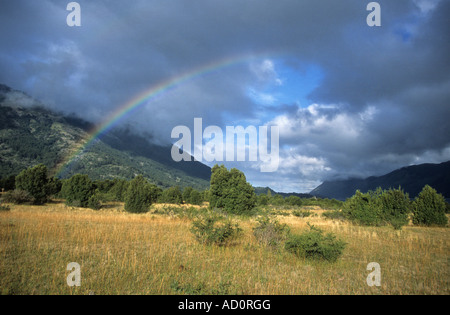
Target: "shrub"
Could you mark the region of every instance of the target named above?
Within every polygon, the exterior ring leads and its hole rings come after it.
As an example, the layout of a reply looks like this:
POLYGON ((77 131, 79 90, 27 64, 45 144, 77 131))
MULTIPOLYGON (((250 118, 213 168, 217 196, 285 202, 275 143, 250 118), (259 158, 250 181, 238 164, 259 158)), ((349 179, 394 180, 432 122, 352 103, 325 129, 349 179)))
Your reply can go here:
POLYGON ((300 211, 298 210, 294 210, 292 213, 294 216, 302 218, 310 217, 310 216, 314 214, 311 211, 307 210, 300 211))
POLYGON ((0 211, 10 211, 10 207, 5 205, 1 205, 0 203, 0 211))
POLYGON ((185 188, 184 189, 182 195, 183 201, 186 203, 190 203, 190 199, 191 193, 193 190, 193 188, 191 187, 187 187, 185 188))
POLYGON ((18 205, 23 204, 29 204, 33 203, 33 198, 28 192, 21 190, 16 190, 18 189, 4 193, 2 198, 3 202, 7 203, 18 204, 18 205))
POLYGON ((95 192, 95 188, 93 183, 87 175, 82 175, 78 174, 73 176, 69 179, 65 181, 62 186, 61 192, 62 196, 66 199, 66 204, 70 206, 87 208, 89 203, 90 198, 92 197, 95 192))
POLYGON ((156 201, 157 194, 157 190, 156 186, 149 184, 145 178, 141 174, 131 181, 127 190, 124 197, 125 201, 125 211, 133 213, 141 213, 148 212, 151 204, 156 201))
POLYGON ((288 205, 293 206, 302 206, 302 202, 303 203, 301 198, 297 196, 292 196, 294 195, 290 196, 285 199, 285 203, 288 205))
POLYGON ((161 197, 160 195, 159 201, 162 203, 176 204, 180 204, 183 203, 183 196, 181 192, 179 187, 175 186, 176 187, 171 187, 163 191, 161 197))
POLYGON ((434 189, 428 185, 426 185, 416 198, 413 203, 413 223, 419 225, 424 225, 429 226, 433 225, 444 226, 447 224, 448 220, 445 214, 446 208, 445 200, 442 195, 437 193, 435 189, 434 189))
POLYGON ((129 186, 129 182, 123 179, 114 179, 113 181, 113 185, 110 189, 108 193, 109 194, 111 195, 114 200, 114 201, 118 201, 125 202, 125 195, 127 190, 129 186))
POLYGON ((47 174, 47 166, 41 164, 23 171, 16 177, 15 181, 16 189, 28 192, 33 198, 33 204, 42 204, 47 201, 49 196, 52 191, 50 191, 49 180, 47 174))
POLYGON ((277 206, 281 206, 285 205, 285 200, 282 195, 277 194, 270 198, 269 203, 270 205, 277 206))
POLYGON ((380 204, 380 199, 379 197, 382 193, 381 189, 377 189, 376 191, 370 191, 364 194, 357 190, 354 196, 346 200, 343 206, 343 215, 348 219, 352 221, 362 225, 373 226, 378 226, 383 224, 382 208, 380 204))
POLYGON ((382 213, 384 221, 391 224, 397 230, 408 224, 408 217, 410 212, 411 205, 409 195, 399 188, 400 189, 392 189, 384 191, 383 192, 380 197, 381 199, 382 213))
POLYGON ((253 187, 247 182, 244 174, 236 169, 231 169, 229 172, 226 167, 222 165, 222 166, 215 165, 212 170, 209 201, 210 200, 210 209, 220 208, 228 213, 241 215, 250 212, 256 205, 256 195, 253 187))
POLYGON ((330 210, 322 213, 322 216, 329 219, 336 220, 341 220, 345 219, 345 218, 341 210, 330 210))
POLYGON ((308 224, 311 230, 300 235, 290 235, 285 244, 285 249, 290 252, 300 257, 309 259, 326 260, 332 262, 336 261, 341 256, 346 245, 346 243, 335 238, 337 237, 330 233, 324 235, 322 230, 308 224))
POLYGON ((257 204, 261 206, 265 206, 269 204, 269 202, 270 198, 266 195, 264 194, 257 196, 257 204))
POLYGON ((270 246, 275 247, 279 245, 286 240, 290 233, 290 228, 285 224, 281 224, 275 220, 271 221, 268 217, 262 217, 257 219, 258 225, 253 228, 253 233, 258 242, 270 246))
POLYGON ((89 199, 88 202, 87 207, 94 210, 98 210, 101 209, 100 193, 101 192, 97 190, 89 199))
POLYGON ((203 202, 203 194, 196 190, 191 187, 188 187, 183 190, 183 201, 188 204, 197 205, 201 205, 203 202))
POLYGON ((202 244, 210 245, 214 244, 220 246, 224 246, 228 244, 237 238, 241 235, 242 231, 238 224, 234 224, 229 220, 224 221, 216 217, 210 216, 205 217, 194 220, 192 224, 191 231, 199 242, 202 244))
POLYGON ((15 175, 10 175, 9 177, 0 179, 0 190, 4 189, 6 191, 10 191, 15 189, 15 175))

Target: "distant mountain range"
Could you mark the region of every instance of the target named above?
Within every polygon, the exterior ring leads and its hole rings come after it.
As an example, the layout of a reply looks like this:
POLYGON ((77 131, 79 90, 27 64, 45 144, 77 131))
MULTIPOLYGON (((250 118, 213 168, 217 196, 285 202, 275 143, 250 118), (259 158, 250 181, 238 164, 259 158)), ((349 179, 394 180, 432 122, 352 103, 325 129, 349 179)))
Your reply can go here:
POLYGON ((378 187, 385 189, 401 187, 405 192, 408 192, 411 198, 416 197, 420 192, 424 186, 428 184, 448 199, 450 198, 450 161, 439 164, 424 164, 406 167, 401 168, 383 176, 375 177, 371 177, 364 179, 353 179, 330 181, 326 181, 309 193, 318 197, 332 198, 340 200, 344 200, 352 196, 357 189, 362 192, 366 192, 370 190, 374 190, 378 187))
MULTIPOLYGON (((14 90, 7 86, 0 84, 0 177, 4 178, 12 175, 16 175, 22 170, 40 163, 45 164, 51 171, 56 173, 67 161, 67 157, 72 156, 90 137, 89 131, 93 126, 80 118, 63 116, 47 109, 39 102, 22 92, 14 90)), ((61 173, 61 177, 69 177, 77 173, 89 175, 93 179, 108 179, 119 178, 130 179, 140 174, 161 187, 177 186, 184 187, 191 186, 197 189, 208 189, 211 172, 210 167, 198 162, 174 162, 171 157, 171 146, 160 146, 150 143, 145 136, 134 134, 128 130, 119 130, 112 131, 98 139, 87 149, 82 151, 69 166, 61 173)))
POLYGON ((310 194, 291 192, 293 193, 287 193, 277 192, 272 189, 268 187, 254 187, 256 195, 257 194, 258 195, 267 194, 269 190, 272 196, 279 195, 280 195, 285 198, 291 196, 297 196, 301 198, 309 198, 314 197, 314 196, 310 194))

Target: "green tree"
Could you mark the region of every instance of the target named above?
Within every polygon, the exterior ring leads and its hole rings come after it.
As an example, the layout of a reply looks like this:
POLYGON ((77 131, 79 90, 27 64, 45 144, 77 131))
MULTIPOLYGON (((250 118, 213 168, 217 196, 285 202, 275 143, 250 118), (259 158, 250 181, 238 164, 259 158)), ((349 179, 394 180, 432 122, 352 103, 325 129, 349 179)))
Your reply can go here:
POLYGON ((143 213, 148 212, 150 206, 155 200, 155 187, 149 183, 141 174, 132 180, 129 184, 129 186, 125 194, 125 210, 132 213, 143 213))
POLYGON ((381 187, 375 191, 370 191, 366 193, 361 193, 358 189, 355 194, 355 195, 345 201, 343 208, 343 215, 348 219, 362 225, 373 226, 378 226, 384 223, 382 210, 382 206, 380 204, 380 197, 382 193, 381 187))
MULTIPOLYGON (((163 191, 162 196, 161 194, 160 201, 163 203, 177 204, 181 204, 183 201, 183 196, 179 187, 175 186, 176 187, 171 187, 163 191)), ((190 197, 191 196, 187 197, 190 198, 190 197)))
POLYGON ((384 220, 392 225, 396 229, 401 229, 401 227, 408 224, 408 217, 411 210, 411 203, 408 194, 404 192, 401 188, 397 189, 391 189, 383 191, 380 197, 381 198, 381 202, 383 217, 384 220))
POLYGON ((221 208, 226 212, 236 214, 243 214, 247 213, 255 207, 256 203, 256 195, 253 187, 247 182, 244 174, 240 171, 236 169, 231 169, 229 172, 226 167, 222 165, 222 166, 215 165, 212 170, 210 190, 210 208, 221 208))
POLYGON ((129 186, 129 182, 127 180, 123 179, 113 179, 113 184, 108 193, 112 196, 113 200, 118 201, 125 202, 125 194, 129 186))
POLYGON ((416 198, 413 203, 413 223, 419 225, 424 225, 429 226, 433 225, 444 226, 447 224, 448 220, 445 214, 446 208, 445 200, 442 195, 437 193, 437 191, 428 185, 426 185, 416 198))
POLYGON ((51 188, 49 185, 49 180, 47 174, 47 166, 41 164, 23 171, 16 177, 15 182, 16 189, 26 191, 33 199, 33 204, 42 204, 46 202, 51 192, 51 188))
POLYGON ((90 198, 94 195, 95 191, 95 187, 88 175, 77 174, 73 176, 69 179, 64 181, 61 191, 62 196, 66 199, 66 204, 71 206, 87 208, 89 207, 89 202, 90 198))
POLYGON ((263 194, 258 196, 257 197, 257 204, 263 206, 265 206, 269 204, 269 202, 270 198, 267 195, 263 194))
POLYGON ((196 190, 191 187, 186 187, 183 191, 183 201, 188 204, 195 205, 201 205, 203 202, 203 193, 200 192, 196 190))
POLYGON ((14 175, 12 175, 6 178, 2 178, 0 181, 0 190, 3 189, 6 191, 10 191, 15 189, 15 180, 16 176, 14 175))
POLYGON ((191 193, 193 190, 193 188, 191 187, 187 187, 185 188, 184 189, 182 195, 183 201, 186 203, 190 203, 190 199, 191 193))
POLYGON ((302 201, 300 197, 292 195, 285 199, 286 204, 290 205, 291 206, 300 206, 302 205, 302 201))

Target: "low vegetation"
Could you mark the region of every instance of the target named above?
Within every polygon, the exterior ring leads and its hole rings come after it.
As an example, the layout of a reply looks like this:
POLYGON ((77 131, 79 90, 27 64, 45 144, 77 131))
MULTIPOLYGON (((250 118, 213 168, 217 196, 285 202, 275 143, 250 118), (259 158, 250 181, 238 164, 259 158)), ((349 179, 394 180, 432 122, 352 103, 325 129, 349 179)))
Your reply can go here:
POLYGON ((310 230, 299 235, 291 234, 285 244, 285 249, 290 252, 300 257, 335 262, 342 254, 346 246, 345 242, 336 238, 336 236, 331 233, 324 235, 323 230, 309 224, 310 230))

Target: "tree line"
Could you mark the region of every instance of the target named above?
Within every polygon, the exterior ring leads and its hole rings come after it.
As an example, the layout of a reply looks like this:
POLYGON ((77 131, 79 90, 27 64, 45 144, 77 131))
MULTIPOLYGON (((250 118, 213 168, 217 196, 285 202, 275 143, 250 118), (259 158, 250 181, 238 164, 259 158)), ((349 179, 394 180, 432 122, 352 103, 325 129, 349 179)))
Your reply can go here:
POLYGON ((365 193, 358 191, 344 202, 332 199, 311 198, 307 199, 296 196, 285 197, 276 194, 272 196, 271 192, 257 196, 253 187, 246 179, 244 173, 234 168, 229 170, 224 166, 215 165, 212 169, 209 190, 200 191, 190 187, 182 188, 175 186, 163 190, 140 175, 131 180, 120 179, 92 181, 88 175, 77 174, 67 179, 62 180, 49 176, 45 165, 41 164, 22 171, 19 175, 1 180, 0 184, 10 189, 2 196, 3 202, 21 204, 25 203, 44 204, 52 198, 62 198, 68 206, 90 208, 96 210, 100 209, 104 203, 116 201, 125 203, 125 210, 132 213, 144 213, 149 211, 152 204, 159 203, 200 205, 209 201, 209 209, 219 209, 226 213, 237 215, 251 215, 255 210, 266 206, 292 208, 304 206, 319 206, 323 209, 335 209, 334 213, 326 213, 330 217, 335 216, 344 218, 358 224, 376 226, 389 224, 399 229, 411 221, 418 225, 434 225, 445 226, 448 221, 446 214, 449 210, 449 205, 441 194, 428 185, 424 187, 421 193, 413 200, 401 188, 385 190, 379 189, 365 193))

